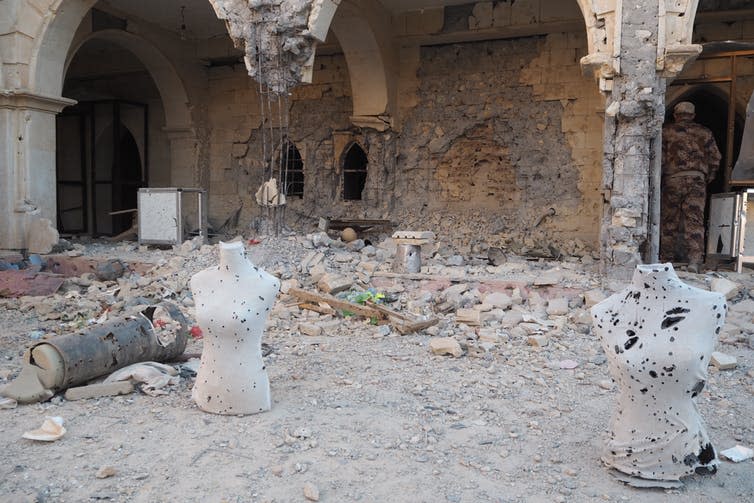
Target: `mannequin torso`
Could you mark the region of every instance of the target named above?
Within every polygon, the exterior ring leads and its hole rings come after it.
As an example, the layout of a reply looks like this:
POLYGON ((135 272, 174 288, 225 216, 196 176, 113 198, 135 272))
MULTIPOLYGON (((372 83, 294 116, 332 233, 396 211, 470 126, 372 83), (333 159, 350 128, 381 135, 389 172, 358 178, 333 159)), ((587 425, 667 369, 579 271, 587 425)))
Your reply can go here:
POLYGON ((717 459, 694 401, 706 382, 709 360, 718 333, 724 322, 727 306, 722 295, 686 285, 677 277, 670 264, 638 265, 630 286, 593 307, 592 312, 595 331, 601 339, 608 360, 610 372, 619 387, 618 405, 611 422, 610 437, 603 459, 607 465, 634 476, 659 480, 676 480, 701 468, 714 469, 717 459))
POLYGON ((220 265, 201 271, 191 278, 191 289, 194 297, 197 320, 204 333, 204 345, 201 361, 192 395, 197 404, 205 411, 222 414, 248 414, 266 411, 271 408, 269 383, 261 353, 261 339, 265 322, 280 287, 279 280, 251 264, 245 257, 243 242, 220 243, 220 265))

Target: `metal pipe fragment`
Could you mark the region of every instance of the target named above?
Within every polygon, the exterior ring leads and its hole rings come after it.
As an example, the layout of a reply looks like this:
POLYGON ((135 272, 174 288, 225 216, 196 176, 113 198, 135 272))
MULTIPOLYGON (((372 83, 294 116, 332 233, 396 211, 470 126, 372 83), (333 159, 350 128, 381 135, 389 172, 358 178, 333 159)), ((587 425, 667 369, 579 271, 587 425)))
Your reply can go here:
POLYGON ((72 386, 82 384, 96 377, 108 374, 128 365, 144 361, 166 361, 180 356, 186 347, 188 330, 186 319, 177 307, 167 301, 155 306, 149 307, 137 316, 119 319, 89 328, 77 333, 51 339, 31 347, 28 363, 40 365, 45 371, 40 376, 40 380, 50 389, 60 390, 72 386), (50 354, 50 347, 57 353, 61 360, 52 361, 45 357, 50 354), (55 373, 54 382, 45 382, 44 374, 55 373), (41 356, 44 361, 36 361, 41 356))

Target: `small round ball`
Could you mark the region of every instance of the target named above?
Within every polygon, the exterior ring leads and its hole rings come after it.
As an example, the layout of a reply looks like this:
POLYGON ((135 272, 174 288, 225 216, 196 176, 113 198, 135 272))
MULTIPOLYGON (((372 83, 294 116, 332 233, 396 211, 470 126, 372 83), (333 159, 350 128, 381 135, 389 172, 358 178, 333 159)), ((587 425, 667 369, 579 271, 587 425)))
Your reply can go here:
POLYGON ((357 234, 355 230, 353 228, 347 227, 341 232, 341 240, 347 243, 353 241, 357 239, 357 234))

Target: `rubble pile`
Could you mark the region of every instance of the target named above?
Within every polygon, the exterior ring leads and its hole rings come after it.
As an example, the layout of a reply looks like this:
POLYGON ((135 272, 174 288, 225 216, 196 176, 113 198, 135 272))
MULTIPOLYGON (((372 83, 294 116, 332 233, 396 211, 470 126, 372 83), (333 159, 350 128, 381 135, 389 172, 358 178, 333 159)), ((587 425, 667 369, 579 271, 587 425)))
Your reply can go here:
MULTIPOLYGON (((41 404, 1 410, 0 438, 18 466, 32 467, 50 460, 45 452, 29 453, 17 438, 49 417, 65 417, 67 434, 54 444, 69 453, 73 468, 50 462, 43 476, 24 468, 7 476, 5 487, 10 494, 37 493, 51 499, 160 500, 165 480, 176 481, 169 494, 186 501, 205 493, 232 501, 242 489, 263 499, 329 501, 394 500, 498 501, 503 486, 510 501, 617 501, 633 499, 636 491, 611 481, 600 467, 599 451, 615 392, 599 342, 592 333, 589 309, 614 291, 601 284, 594 265, 572 257, 557 261, 518 256, 508 249, 491 264, 487 254, 441 241, 423 245, 419 273, 394 272, 395 242, 387 236, 358 236, 346 244, 335 231, 272 237, 245 238, 249 261, 280 278, 282 286, 263 337, 273 399, 271 412, 244 418, 201 414, 189 397, 196 365, 175 364, 174 384, 148 396, 125 384, 106 396, 77 395, 75 402, 59 395, 41 404), (91 485, 70 483, 70 469, 76 472, 91 485), (402 499, 396 496, 399 486, 414 488, 402 499), (98 469, 111 467, 113 475, 100 479, 98 469), (181 442, 155 445, 180 434, 181 442), (165 457, 180 458, 180 463, 164 465, 165 457)), ((188 285, 193 273, 217 264, 217 247, 189 241, 166 251, 129 244, 79 244, 63 253, 106 263, 116 258, 125 266, 120 277, 105 280, 92 272, 65 278, 57 293, 42 297, 0 298, 0 386, 15 379, 23 351, 34 343, 168 301, 180 307, 191 326, 195 325, 194 304, 188 285)), ((754 282, 750 274, 715 272, 704 274, 678 273, 686 283, 708 289, 726 289, 730 309, 699 405, 717 449, 754 446, 753 406, 754 282)), ((718 496, 733 501, 749 493, 752 483, 746 462, 721 466, 725 484, 718 496)), ((203 350, 199 332, 184 355, 195 358, 203 350)), ((702 498, 706 481, 688 485, 689 496, 702 498)))

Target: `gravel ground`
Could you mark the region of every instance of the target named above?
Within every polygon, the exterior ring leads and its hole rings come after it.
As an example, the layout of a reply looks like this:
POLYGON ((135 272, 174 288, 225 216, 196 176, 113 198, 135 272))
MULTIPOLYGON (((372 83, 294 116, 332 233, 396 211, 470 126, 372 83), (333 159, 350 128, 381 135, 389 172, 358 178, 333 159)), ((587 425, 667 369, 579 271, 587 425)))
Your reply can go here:
MULTIPOLYGON (((245 417, 210 415, 199 410, 189 397, 193 379, 186 376, 164 396, 151 397, 136 391, 129 395, 69 402, 59 395, 46 402, 0 411, 0 501, 83 501, 289 502, 313 500, 336 502, 554 502, 627 501, 754 502, 753 461, 735 464, 723 460, 716 476, 691 477, 680 490, 634 489, 610 477, 599 458, 616 394, 600 344, 591 331, 583 296, 602 287, 590 260, 530 261, 515 256, 496 268, 475 257, 426 253, 423 280, 388 276, 392 253, 389 241, 358 251, 320 235, 294 235, 249 246, 250 260, 291 284, 316 292, 315 279, 325 271, 355 279, 355 289, 372 286, 389 297, 393 310, 441 317, 439 324, 422 332, 404 336, 356 317, 341 318, 300 310, 290 296, 280 294, 263 340, 272 350, 266 358, 272 389, 272 411, 245 417), (21 439, 22 432, 39 427, 46 416, 63 416, 68 433, 55 443, 44 443, 21 439), (430 340, 451 336, 464 348, 461 357, 432 355, 430 340), (498 310, 478 307, 490 292, 506 293, 513 304, 498 310), (483 312, 481 327, 455 322, 459 307, 483 312), (547 315, 548 299, 568 300, 567 315, 547 315), (321 335, 303 336, 299 324, 319 325, 321 335), (548 344, 541 348, 528 343, 531 334, 545 338, 548 344), (493 335, 494 343, 480 340, 482 334, 493 335), (103 467, 114 475, 98 479, 103 467)), ((216 263, 216 249, 185 244, 173 250, 145 249, 132 244, 79 244, 71 254, 153 264, 152 270, 104 283, 91 276, 68 279, 56 295, 43 298, 0 299, 0 384, 11 381, 21 368, 21 355, 35 340, 84 328, 107 310, 110 319, 164 298, 178 304, 193 323, 193 303, 186 284, 193 273, 216 263)), ((717 349, 738 358, 736 369, 721 371, 711 367, 708 385, 697 401, 715 447, 754 446, 754 375, 749 292, 754 292, 751 274, 722 273, 681 276, 685 281, 705 288, 715 275, 724 275, 738 284, 740 292, 730 300, 731 314, 717 349)), ((193 340, 185 352, 201 353, 202 340, 193 340)))

